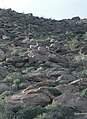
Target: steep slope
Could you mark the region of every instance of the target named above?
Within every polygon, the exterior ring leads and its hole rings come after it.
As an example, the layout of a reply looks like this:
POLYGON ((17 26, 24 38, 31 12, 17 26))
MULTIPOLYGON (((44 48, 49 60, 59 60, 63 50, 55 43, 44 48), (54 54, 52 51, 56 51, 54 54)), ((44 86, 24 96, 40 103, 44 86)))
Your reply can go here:
POLYGON ((4 10, 6 9, 0 9, 0 98, 1 96, 0 106, 4 108, 0 108, 0 118, 5 119, 21 119, 19 118, 28 119, 33 119, 36 117, 41 119, 48 115, 49 119, 74 119, 81 115, 82 117, 86 115, 87 111, 87 19, 80 19, 79 17, 75 17, 71 19, 66 19, 58 21, 56 20, 46 19, 33 16, 30 12, 29 14, 18 13, 10 9, 4 10), (41 117, 40 113, 44 115, 41 117), (39 117, 36 116, 40 115, 39 117), (41 110, 40 111, 35 110, 41 110))

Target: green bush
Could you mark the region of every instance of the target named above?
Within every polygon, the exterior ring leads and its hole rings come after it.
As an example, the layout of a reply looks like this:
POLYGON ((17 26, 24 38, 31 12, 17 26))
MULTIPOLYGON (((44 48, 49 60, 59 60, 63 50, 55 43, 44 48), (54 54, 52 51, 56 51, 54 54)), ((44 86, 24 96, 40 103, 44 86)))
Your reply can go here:
POLYGON ((5 53, 8 49, 8 45, 6 44, 0 44, 0 49, 2 49, 5 53))
POLYGON ((81 54, 77 56, 76 55, 75 60, 78 62, 83 61, 87 61, 87 55, 81 54))
POLYGON ((8 102, 8 98, 2 99, 0 97, 0 119, 12 119, 14 118, 11 118, 15 116, 14 112, 10 109, 10 104, 8 102))
POLYGON ((34 67, 30 67, 25 69, 24 70, 23 68, 22 73, 26 73, 30 72, 35 71, 35 68, 34 67))
POLYGON ((58 104, 58 103, 54 103, 51 105, 49 105, 45 108, 47 109, 49 113, 47 114, 52 115, 50 116, 54 119, 73 119, 74 117, 74 112, 71 108, 64 106, 58 104), (52 117, 56 116, 55 117, 55 118, 52 117))
POLYGON ((83 67, 83 69, 86 69, 86 65, 85 65, 87 61, 87 55, 81 54, 80 53, 77 57, 76 55, 74 59, 77 64, 83 67))
POLYGON ((17 111, 17 115, 16 113, 18 119, 32 119, 36 117, 41 114, 45 113, 46 111, 46 109, 42 107, 38 106, 36 107, 32 107, 23 109, 18 112, 17 111))
POLYGON ((12 72, 14 73, 10 73, 5 77, 4 82, 7 83, 13 83, 14 80, 18 78, 19 79, 21 79, 21 74, 17 72, 12 72))
POLYGON ((76 45, 78 44, 78 40, 77 39, 73 37, 72 39, 71 37, 69 42, 68 40, 68 45, 71 51, 75 50, 76 45))
POLYGON ((57 115, 61 118, 59 119, 64 119, 62 118, 67 119, 73 119, 74 115, 73 111, 71 111, 73 110, 68 107, 63 107, 65 106, 61 107, 59 111, 59 115, 57 115))
POLYGON ((83 70, 79 72, 78 71, 77 75, 82 78, 87 78, 87 70, 83 70))
POLYGON ((60 79, 59 84, 67 84, 71 81, 69 80, 61 80, 60 79))
POLYGON ((81 96, 86 97, 87 97, 87 88, 85 89, 83 89, 80 94, 81 96))
POLYGON ((15 84, 19 85, 21 82, 21 80, 20 79, 16 79, 12 82, 15 84))
POLYGON ((2 93, 1 96, 1 97, 5 97, 10 95, 10 91, 6 91, 2 93))
POLYGON ((11 52, 11 56, 17 56, 15 55, 21 56, 25 56, 26 52, 26 48, 18 47, 11 52))

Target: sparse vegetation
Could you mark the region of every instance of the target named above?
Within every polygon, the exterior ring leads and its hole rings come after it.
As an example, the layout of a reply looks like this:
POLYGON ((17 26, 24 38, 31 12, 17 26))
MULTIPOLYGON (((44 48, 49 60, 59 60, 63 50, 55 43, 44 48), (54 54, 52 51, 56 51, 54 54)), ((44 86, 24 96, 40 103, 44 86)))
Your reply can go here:
POLYGON ((14 113, 10 108, 10 104, 8 102, 8 98, 1 99, 0 97, 0 118, 3 119, 14 119, 15 114, 14 113))
POLYGON ((60 21, 35 17, 30 13, 28 14, 18 13, 13 10, 9 9, 5 10, 0 9, 0 119, 74 119, 74 110, 75 112, 78 108, 78 112, 87 112, 87 99, 86 101, 87 95, 87 55, 87 19, 81 20, 77 17, 70 19, 65 19, 60 21), (68 105, 66 106, 63 105, 68 105))
POLYGON ((22 82, 21 81, 20 79, 16 79, 12 82, 15 84, 19 84, 18 85, 22 82))
POLYGON ((68 40, 68 45, 71 51, 74 51, 77 44, 78 44, 78 40, 77 39, 73 37, 72 39, 71 37, 69 42, 68 40))
POLYGON ((87 88, 86 88, 82 90, 80 94, 81 96, 86 97, 87 97, 87 88))
POLYGON ((3 98, 10 95, 12 93, 10 91, 6 91, 2 93, 1 96, 3 98))
POLYGON ((14 81, 14 80, 18 78, 19 79, 21 79, 21 74, 17 72, 12 72, 14 73, 9 73, 4 80, 5 83, 13 83, 14 81))
POLYGON ((17 112, 17 114, 16 114, 18 119, 32 119, 41 114, 46 112, 46 109, 39 106, 35 106, 37 107, 32 107, 23 109, 17 112))
POLYGON ((67 80, 61 80, 57 83, 60 84, 67 84, 71 81, 67 80))
POLYGON ((11 56, 25 56, 26 54, 26 48, 19 47, 15 48, 11 53, 11 56))
POLYGON ((67 119, 73 119, 74 117, 74 112, 71 108, 64 106, 57 104, 59 103, 54 103, 51 105, 49 105, 45 108, 51 112, 47 113, 52 116, 50 117, 53 119, 55 119, 53 118, 58 119, 59 118, 60 119, 64 119, 62 118, 67 119), (54 111, 55 109, 55 114, 53 113, 54 111))

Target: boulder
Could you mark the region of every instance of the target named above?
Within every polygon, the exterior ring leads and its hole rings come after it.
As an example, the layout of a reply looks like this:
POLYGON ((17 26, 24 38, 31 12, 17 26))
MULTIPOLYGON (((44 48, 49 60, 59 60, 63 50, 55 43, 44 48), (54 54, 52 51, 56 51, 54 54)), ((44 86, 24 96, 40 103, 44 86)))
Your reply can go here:
POLYGON ((69 85, 73 85, 77 86, 81 89, 87 88, 87 78, 82 78, 75 80, 70 83, 69 84, 69 85))
POLYGON ((3 35, 2 34, 2 39, 5 40, 9 40, 11 38, 9 36, 3 35))
POLYGON ((46 87, 39 87, 39 88, 27 90, 27 91, 19 93, 10 97, 9 103, 10 103, 12 108, 14 109, 18 107, 23 108, 24 107, 35 106, 40 105, 41 106, 45 106, 51 103, 54 97, 48 90, 46 87))
POLYGON ((44 81, 45 77, 46 79, 46 74, 43 73, 43 74, 39 72, 32 72, 30 73, 24 74, 23 77, 24 80, 31 80, 32 78, 32 81, 39 82, 44 81))
POLYGON ((67 92, 70 93, 68 92, 73 93, 79 92, 79 87, 77 86, 65 84, 60 84, 62 85, 58 85, 56 88, 62 93, 65 93, 67 92))
POLYGON ((69 82, 77 80, 76 79, 73 75, 69 74, 64 74, 60 76, 59 76, 57 80, 56 79, 56 83, 60 82, 59 83, 62 81, 69 82))
POLYGON ((10 90, 9 86, 5 85, 7 84, 1 83, 0 86, 0 94, 6 91, 9 91, 10 90))
POLYGON ((54 102, 58 102, 58 104, 62 105, 73 108, 74 109, 80 112, 84 112, 82 113, 87 112, 87 98, 85 98, 81 97, 78 93, 72 93, 68 92, 70 93, 65 93, 57 97, 52 101, 54 102))

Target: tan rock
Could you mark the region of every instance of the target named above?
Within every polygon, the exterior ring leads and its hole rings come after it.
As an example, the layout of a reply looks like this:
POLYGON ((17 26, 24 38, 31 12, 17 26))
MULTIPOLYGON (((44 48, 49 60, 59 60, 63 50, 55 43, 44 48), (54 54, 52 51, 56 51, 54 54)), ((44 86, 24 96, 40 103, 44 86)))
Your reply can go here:
POLYGON ((75 85, 79 87, 80 89, 87 88, 87 78, 80 78, 82 79, 78 79, 74 81, 73 80, 70 84, 69 82, 69 85, 75 85))
POLYGON ((20 107, 24 108, 22 107, 36 106, 36 105, 45 106, 51 103, 54 97, 48 90, 46 87, 39 87, 39 88, 28 90, 27 91, 23 93, 23 92, 16 95, 11 96, 10 101, 9 101, 13 109, 14 108, 20 107))
POLYGON ((45 80, 47 81, 43 81, 30 86, 29 86, 24 90, 22 91, 25 92, 28 90, 29 90, 41 87, 45 86, 48 87, 46 86, 50 87, 48 86, 53 87, 56 85, 54 81, 50 80, 45 80))

